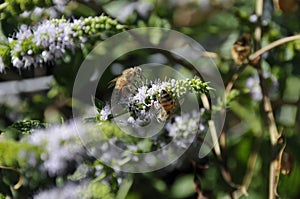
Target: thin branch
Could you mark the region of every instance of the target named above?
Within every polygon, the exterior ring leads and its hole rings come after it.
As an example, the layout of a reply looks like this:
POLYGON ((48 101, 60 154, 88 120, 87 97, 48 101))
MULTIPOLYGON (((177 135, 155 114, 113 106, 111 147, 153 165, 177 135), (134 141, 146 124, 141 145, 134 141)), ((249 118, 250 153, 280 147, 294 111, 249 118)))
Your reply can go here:
MULTIPOLYGON (((254 33, 256 44, 257 51, 252 54, 248 59, 250 64, 252 60, 257 60, 258 57, 264 53, 278 46, 288 42, 300 39, 300 35, 296 35, 277 40, 266 46, 262 48, 261 47, 262 30, 260 26, 257 26, 254 33)), ((262 76, 260 76, 260 80, 263 93, 264 97, 264 109, 267 115, 270 134, 271 142, 272 146, 276 145, 278 140, 280 137, 280 133, 278 132, 275 120, 271 103, 266 90, 264 84, 264 80, 262 76)), ((252 180, 254 169, 256 162, 259 150, 255 149, 250 156, 248 162, 247 170, 242 183, 241 187, 233 193, 233 197, 238 198, 244 195, 247 195, 247 190, 252 180)), ((271 162, 270 166, 269 187, 269 199, 273 199, 277 196, 276 189, 277 183, 279 178, 276 174, 278 170, 278 166, 279 162, 277 158, 271 162)), ((231 79, 228 83, 225 90, 225 96, 228 96, 235 83, 248 64, 245 63, 235 72, 231 79)), ((263 10, 263 0, 257 0, 256 9, 256 14, 261 18, 263 10)), ((215 53, 207 52, 202 55, 213 58, 222 58, 221 56, 215 53)), ((215 148, 215 152, 219 160, 221 153, 219 147, 219 142, 215 148)), ((298 102, 281 102, 294 105, 298 105, 300 103, 298 102)), ((258 64, 258 68, 261 68, 260 64, 258 64)))
POLYGON ((295 36, 291 36, 287 37, 277 40, 262 48, 258 50, 251 55, 250 55, 249 59, 252 60, 256 59, 258 57, 264 53, 278 46, 288 42, 300 39, 300 35, 293 35, 295 36))
POLYGON ((14 171, 18 173, 19 175, 19 179, 17 183, 13 186, 13 189, 17 190, 18 189, 22 186, 23 182, 24 179, 22 174, 18 169, 11 167, 1 166, 0 164, 0 169, 2 169, 14 171))
MULTIPOLYGON (((216 131, 215 125, 213 121, 211 120, 210 119, 208 123, 211 134, 215 152, 218 158, 218 159, 222 159, 221 155, 221 151, 220 146, 218 141, 218 137, 216 131)), ((210 110, 209 100, 208 99, 206 95, 203 94, 199 97, 201 97, 202 102, 205 109, 210 110)))
MULTIPOLYGON (((264 82, 264 79, 261 75, 260 79, 261 85, 263 91, 264 99, 264 109, 267 115, 269 127, 271 142, 272 146, 276 145, 281 135, 278 131, 277 128, 270 99, 269 98, 265 86, 263 86, 264 82)), ((247 190, 251 182, 254 168, 257 159, 258 151, 254 151, 251 155, 248 162, 248 168, 246 173, 242 184, 240 189, 234 192, 234 197, 240 197, 247 194, 247 190)), ((280 162, 280 154, 272 161, 270 165, 269 188, 269 199, 275 198, 277 194, 277 185, 279 177, 277 173, 278 173, 278 165, 280 162)), ((249 62, 256 59, 265 52, 271 49, 288 42, 300 39, 300 35, 295 35, 278 40, 258 50, 249 57, 249 62)), ((233 86, 241 73, 247 65, 243 65, 232 77, 231 81, 227 84, 225 92, 227 97, 230 92, 233 86)), ((261 46, 260 45, 262 33, 258 28, 255 35, 257 43, 257 47, 261 46)), ((284 101, 275 101, 274 104, 282 104, 299 105, 299 100, 294 102, 284 101)))
POLYGON ((238 69, 233 75, 232 78, 228 83, 225 90, 225 96, 228 96, 235 83, 239 77, 242 72, 244 71, 247 66, 247 64, 244 64, 239 68, 238 69))
MULTIPOLYGON (((242 185, 241 185, 240 189, 239 189, 233 193, 234 198, 238 198, 242 196, 247 196, 247 190, 251 183, 254 172, 254 170, 256 163, 258 155, 259 149, 259 147, 255 147, 250 156, 248 160, 247 169, 247 170, 244 176, 242 185)), ((254 34, 255 42, 255 48, 257 49, 261 48, 262 29, 260 23, 259 23, 257 27, 256 26, 254 34)), ((264 4, 263 0, 256 0, 256 9, 255 11, 260 21, 263 13, 263 4, 264 4)), ((231 81, 228 84, 225 91, 228 95, 233 85, 240 74, 245 68, 241 68, 233 77, 231 81)), ((247 59, 251 65, 251 61, 257 60, 257 56, 251 56, 247 59)), ((257 67, 261 67, 260 63, 260 59, 256 63, 257 67)))
POLYGON ((300 98, 296 101, 292 101, 281 99, 279 99, 271 100, 272 104, 276 107, 276 106, 289 105, 296 106, 300 106, 300 98))
POLYGON ((231 60, 231 58, 227 57, 225 57, 219 54, 214 52, 204 51, 199 55, 206 57, 218 59, 223 60, 231 60))
MULTIPOLYGON (((224 160, 222 154, 220 144, 218 140, 218 137, 215 124, 213 120, 209 120, 208 123, 208 124, 210 131, 211 137, 213 144, 214 151, 217 158, 221 166, 221 173, 225 182, 229 185, 230 189, 237 189, 239 186, 232 182, 231 174, 226 163, 226 160, 224 160)), ((203 94, 200 96, 203 104, 204 108, 208 110, 211 109, 210 106, 208 99, 206 95, 203 94)))
POLYGON ((256 49, 259 49, 261 46, 262 30, 261 25, 261 21, 263 13, 263 9, 264 1, 262 0, 256 0, 256 6, 255 13, 258 18, 259 18, 259 22, 255 29, 254 35, 255 39, 256 49))
POLYGON ((247 163, 247 169, 242 182, 240 189, 236 190, 233 194, 235 199, 236 198, 240 198, 242 196, 246 196, 248 195, 247 191, 251 183, 254 173, 255 167, 257 160, 259 151, 262 141, 261 137, 258 137, 257 141, 255 142, 256 144, 253 148, 247 163))
MULTIPOLYGON (((259 74, 260 84, 261 90, 262 88, 263 100, 263 106, 267 117, 269 132, 270 136, 271 144, 273 148, 276 146, 279 139, 281 135, 278 131, 271 103, 269 96, 268 98, 268 93, 265 85, 265 81, 263 76, 261 66, 258 70, 259 74)), ((277 158, 273 159, 270 164, 269 179, 269 199, 273 199, 276 198, 276 189, 277 191, 276 184, 276 171, 279 163, 278 162, 277 158)))
POLYGON ((222 57, 218 54, 214 52, 213 52, 203 51, 205 52, 201 52, 201 56, 203 56, 213 58, 218 58, 222 57))
MULTIPOLYGON (((254 148, 254 149, 250 155, 249 159, 248 160, 247 166, 247 170, 245 175, 243 179, 243 183, 242 184, 246 189, 247 190, 251 183, 254 172, 254 170, 256 163, 257 159, 260 146, 260 143, 259 146, 255 147, 254 148)), ((259 139, 261 139, 260 137, 259 139)))
MULTIPOLYGON (((249 60, 252 61, 256 59, 264 53, 276 47, 286 43, 300 39, 300 34, 296 35, 291 36, 282 38, 271 43, 266 46, 261 48, 253 53, 253 54, 249 56, 249 60)), ((201 53, 201 56, 213 58, 218 58, 222 60, 229 60, 229 58, 227 57, 225 57, 214 52, 210 52, 206 51, 201 53)), ((255 33, 255 34, 258 37, 262 34, 260 30, 261 29, 257 29, 255 33)))
MULTIPOLYGON (((271 103, 268 94, 265 80, 264 80, 262 68, 260 61, 256 65, 259 76, 261 91, 262 89, 263 99, 263 108, 265 113, 267 117, 267 123, 268 125, 271 142, 272 147, 276 146, 277 141, 280 136, 278 132, 275 120, 271 103)), ((278 166, 278 163, 276 159, 274 160, 272 159, 269 170, 269 199, 275 199, 276 197, 276 185, 277 187, 276 180, 276 170, 278 166)), ((255 39, 256 49, 257 49, 261 48, 262 32, 261 23, 258 23, 258 24, 255 30, 255 39)), ((260 20, 261 22, 263 11, 263 7, 264 3, 263 0, 256 0, 256 14, 260 20)), ((252 55, 250 58, 254 59, 258 57, 252 55)), ((263 50, 258 52, 263 53, 263 50)), ((254 55, 258 54, 260 53, 254 53, 254 55)))

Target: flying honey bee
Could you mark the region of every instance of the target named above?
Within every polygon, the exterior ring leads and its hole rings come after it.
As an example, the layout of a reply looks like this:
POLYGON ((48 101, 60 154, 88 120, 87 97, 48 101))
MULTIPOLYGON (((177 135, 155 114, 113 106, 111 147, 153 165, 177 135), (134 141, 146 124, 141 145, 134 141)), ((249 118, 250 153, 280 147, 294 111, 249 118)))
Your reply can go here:
POLYGON ((297 12, 297 11, 299 7, 299 1, 297 0, 273 0, 276 7, 284 13, 286 14, 293 13, 297 12))
POLYGON ((285 151, 284 151, 281 158, 281 165, 280 169, 282 174, 285 175, 290 175, 291 171, 293 170, 294 164, 294 159, 291 154, 285 151))
POLYGON ((139 67, 135 67, 131 68, 124 70, 120 76, 114 79, 109 82, 109 87, 115 85, 115 88, 119 94, 124 97, 133 92, 136 87, 134 84, 138 82, 142 77, 142 69, 139 67))
POLYGON ((241 37, 236 41, 235 42, 232 47, 231 51, 232 57, 235 63, 239 65, 241 65, 249 56, 251 52, 251 35, 247 33, 243 33, 241 37))
POLYGON ((169 119, 171 112, 174 108, 175 107, 175 103, 172 97, 167 91, 163 89, 160 94, 159 101, 161 107, 158 113, 157 117, 157 121, 161 123, 162 122, 167 121, 165 120, 169 119))

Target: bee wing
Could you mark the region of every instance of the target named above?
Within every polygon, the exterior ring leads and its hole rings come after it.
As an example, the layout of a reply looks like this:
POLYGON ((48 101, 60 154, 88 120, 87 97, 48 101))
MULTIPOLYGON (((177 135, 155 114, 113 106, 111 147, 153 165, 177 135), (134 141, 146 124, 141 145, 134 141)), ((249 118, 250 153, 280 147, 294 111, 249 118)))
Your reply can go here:
POLYGON ((250 47, 248 46, 235 46, 235 50, 239 52, 250 52, 250 47))
POLYGON ((116 83, 119 78, 120 77, 117 77, 108 82, 108 88, 110 88, 116 85, 116 83))
POLYGON ((143 74, 142 73, 139 77, 141 81, 142 79, 142 81, 146 80, 146 76, 143 74))
POLYGON ((182 105, 184 102, 184 98, 180 99, 179 98, 178 104, 179 102, 179 106, 183 106, 182 105))
POLYGON ((165 111, 162 106, 157 112, 157 116, 156 118, 159 123, 162 123, 169 119, 170 115, 169 112, 165 111))

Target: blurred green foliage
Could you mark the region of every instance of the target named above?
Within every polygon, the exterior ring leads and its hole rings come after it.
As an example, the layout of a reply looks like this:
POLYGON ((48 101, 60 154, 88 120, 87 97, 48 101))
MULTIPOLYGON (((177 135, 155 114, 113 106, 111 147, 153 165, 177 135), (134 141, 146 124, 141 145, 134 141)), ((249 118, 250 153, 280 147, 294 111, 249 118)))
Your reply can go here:
MULTIPOLYGON (((231 58, 231 46, 243 32, 253 35, 256 26, 260 24, 263 32, 262 45, 264 46, 279 39, 300 33, 300 10, 294 13, 285 13, 278 9, 271 0, 264 0, 264 8, 261 25, 255 16, 255 1, 242 0, 210 1, 166 1, 146 0, 102 1, 92 0, 87 2, 83 1, 68 1, 62 11, 57 14, 59 18, 63 16, 68 19, 106 14, 116 18, 129 29, 137 27, 157 27, 170 28, 185 34, 200 42, 206 50, 217 53, 220 57, 214 58, 226 86, 238 68, 231 58)), ((20 158, 20 152, 33 153, 39 158, 43 150, 19 141, 22 137, 36 128, 44 128, 47 124, 60 123, 72 118, 71 108, 73 83, 79 68, 84 58, 98 41, 97 35, 91 32, 92 42, 87 44, 84 49, 73 54, 67 52, 62 60, 57 60, 55 64, 49 63, 42 68, 30 67, 26 69, 8 68, 0 77, 0 84, 10 81, 49 75, 54 75, 54 81, 49 90, 5 96, 1 93, 0 116, 0 165, 17 168, 24 174, 26 181, 21 189, 11 191, 11 187, 18 180, 18 175, 0 169, 0 198, 4 199, 6 195, 22 199, 22 193, 26 193, 30 196, 48 184, 57 185, 60 178, 67 179, 71 176, 42 176, 30 166, 25 156, 20 158)), ((267 199, 268 193, 269 163, 271 159, 271 145, 262 102, 252 99, 251 88, 247 87, 247 82, 257 72, 255 68, 247 66, 235 84, 233 89, 228 97, 226 123, 224 127, 226 134, 226 148, 223 152, 234 183, 241 184, 246 172, 249 158, 254 152, 258 152, 257 161, 253 170, 253 177, 248 190, 249 199, 267 199)), ((194 175, 199 177, 203 194, 212 198, 228 198, 232 189, 223 178, 221 171, 221 164, 213 152, 204 160, 199 161, 197 147, 192 147, 173 165, 155 172, 135 175, 123 181, 119 187, 112 171, 107 171, 112 177, 115 188, 96 181, 88 185, 86 193, 91 194, 82 198, 126 198, 130 199, 165 198, 198 198, 194 186, 194 175), (194 160, 201 168, 195 169, 193 162, 194 160)), ((300 52, 300 41, 298 40, 275 47, 261 56, 263 71, 269 76, 267 88, 272 93, 271 100, 278 128, 282 129, 283 135, 287 141, 286 151, 293 157, 294 164, 290 175, 280 175, 278 193, 282 198, 293 199, 300 198, 300 157, 297 152, 300 145, 300 52), (277 80, 278 86, 272 92, 272 76, 277 80)), ((1 2, 1 36, 11 37, 22 24, 35 25, 42 19, 50 18, 47 8, 53 6, 53 1, 30 1, 6 0, 1 2), (37 7, 45 8, 41 15, 31 13, 29 17, 21 13, 32 10, 37 7)), ((164 58, 164 64, 176 67, 178 63, 158 52, 146 50, 132 52, 115 61, 106 72, 98 88, 96 97, 104 101, 110 97, 107 82, 120 74, 123 69, 146 63, 158 54, 164 58)), ((0 55, 6 65, 10 66, 10 49, 5 40, 1 38, 0 55)), ((121 137, 120 129, 104 122, 102 127, 109 137, 121 137)), ((151 142, 124 138, 128 142, 134 142, 143 152, 151 150, 151 142)), ((108 26, 104 38, 114 35, 115 31, 108 26)), ((89 164, 94 170, 98 164, 94 160, 90 160, 89 164)), ((99 110, 104 106, 97 102, 99 110)))

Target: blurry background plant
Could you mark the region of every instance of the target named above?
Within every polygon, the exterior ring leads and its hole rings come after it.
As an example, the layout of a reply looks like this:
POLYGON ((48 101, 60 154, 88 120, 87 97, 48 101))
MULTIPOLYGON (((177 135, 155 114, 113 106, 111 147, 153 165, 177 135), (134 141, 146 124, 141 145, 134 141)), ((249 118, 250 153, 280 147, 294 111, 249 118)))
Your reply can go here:
MULTIPOLYGON (((300 67, 300 40, 294 40, 270 49, 261 55, 259 60, 246 57, 239 66, 232 60, 231 49, 243 33, 250 33, 252 41, 250 44, 251 54, 274 41, 300 33, 298 2, 294 0, 260 0, 254 1, 238 0, 199 0, 175 1, 141 0, 137 1, 59 0, 40 1, 2 0, 0 6, 1 14, 0 49, 0 115, 0 127, 2 131, 0 135, 0 165, 13 168, 18 171, 0 168, 0 199, 9 196, 16 198, 32 197, 41 198, 65 198, 73 196, 80 198, 185 198, 235 198, 247 193, 249 198, 274 198, 275 189, 282 198, 300 198, 300 160, 298 155, 300 124, 300 67), (71 92, 76 73, 84 58, 94 45, 108 37, 129 28, 151 26, 176 29, 200 42, 208 52, 205 54, 216 61, 227 89, 227 115, 224 130, 219 140, 219 147, 203 159, 198 159, 198 146, 193 146, 175 163, 163 169, 151 173, 130 175, 114 171, 87 154, 72 133, 72 122, 64 122, 72 117, 71 110, 71 92), (274 142, 274 128, 267 128, 275 122, 278 130, 282 137, 274 142), (285 176, 269 168, 272 161, 276 164, 285 176), (21 187, 15 191, 14 187, 22 177, 24 179, 21 187), (270 120, 270 113, 274 113, 274 121, 270 120), (266 105, 271 105, 272 109, 265 110, 266 105)), ((185 61, 164 52, 148 49, 135 51, 121 57, 112 64, 99 83, 96 98, 105 101, 109 99, 107 83, 126 68, 150 62, 154 62, 172 66, 176 69, 180 66, 188 66, 185 61)), ((119 132, 109 123, 103 123, 108 130, 110 138, 119 137, 119 132)), ((145 142, 137 145, 145 151, 151 149, 151 142, 145 142)), ((136 146, 137 140, 124 140, 136 146)), ((179 72, 186 73, 189 67, 179 72)))

